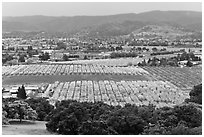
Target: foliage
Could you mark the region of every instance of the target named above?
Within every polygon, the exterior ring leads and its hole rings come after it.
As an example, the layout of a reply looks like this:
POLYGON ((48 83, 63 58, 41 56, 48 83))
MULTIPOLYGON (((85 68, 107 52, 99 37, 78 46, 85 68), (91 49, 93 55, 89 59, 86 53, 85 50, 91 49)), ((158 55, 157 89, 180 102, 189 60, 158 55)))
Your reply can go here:
POLYGON ((31 47, 33 46, 28 46, 27 53, 29 56, 30 57, 34 56, 32 55, 37 55, 38 54, 38 50, 35 50, 31 47))
POLYGON ((7 62, 8 61, 10 61, 14 59, 12 55, 6 54, 2 54, 2 62, 3 64, 7 62))
MULTIPOLYGON (((196 56, 192 53, 188 53, 184 52, 180 55, 179 53, 178 56, 166 58, 167 57, 159 58, 154 57, 151 59, 149 59, 147 63, 138 63, 138 66, 179 66, 179 61, 189 60, 188 61, 186 65, 186 66, 191 67, 193 66, 193 63, 190 61, 201 61, 201 58, 196 56)), ((160 52, 156 52, 149 54, 153 56, 155 55, 159 55, 172 54, 178 52, 176 51, 164 51, 160 52)))
POLYGON ((190 94, 190 99, 186 100, 189 102, 194 102, 200 104, 202 104, 202 82, 201 84, 194 86, 192 90, 190 91, 189 96, 190 94))
POLYGON ((28 103, 25 102, 20 100, 17 100, 13 102, 9 102, 5 104, 5 108, 4 109, 7 113, 7 118, 12 119, 20 119, 21 122, 23 120, 21 119, 35 120, 37 118, 37 114, 36 111, 31 108, 28 104, 28 103))
POLYGON ((183 52, 182 54, 177 56, 178 60, 181 61, 188 60, 197 61, 201 61, 201 58, 196 56, 191 52, 187 53, 188 52, 183 52))
POLYGON ((92 120, 88 120, 84 122, 83 122, 81 126, 79 128, 79 134, 84 135, 114 135, 118 133, 112 129, 112 128, 107 125, 106 121, 92 120))
POLYGON ((86 102, 80 103, 75 101, 71 101, 69 100, 67 101, 63 101, 59 102, 56 104, 56 108, 48 115, 47 120, 49 121, 46 126, 49 131, 56 132, 62 134, 138 134, 142 133, 144 126, 148 124, 141 117, 142 115, 145 119, 149 119, 144 116, 145 112, 140 111, 138 115, 138 108, 137 106, 128 104, 124 107, 123 108, 119 106, 110 106, 101 102, 93 103, 86 102))
POLYGON ((127 104, 123 107, 119 106, 112 106, 99 102, 94 103, 88 102, 80 102, 69 100, 56 103, 55 108, 48 114, 47 118, 48 122, 46 126, 49 131, 56 132, 60 134, 72 134, 76 135, 80 134, 87 135, 117 135, 115 134, 124 135, 135 135, 139 134, 156 135, 162 135, 193 134, 201 134, 201 129, 202 113, 201 109, 194 105, 185 103, 180 105, 175 106, 172 108, 169 107, 157 108, 153 105, 145 106, 139 106, 127 104))
POLYGON ((138 55, 138 53, 134 52, 113 52, 110 54, 110 58, 115 58, 128 57, 137 57, 138 55))
POLYGON ((63 60, 65 61, 69 61, 69 57, 65 54, 63 54, 63 60))
POLYGON ((173 111, 179 122, 180 121, 185 121, 186 125, 187 126, 192 128, 201 126, 202 116, 202 111, 194 105, 192 104, 183 104, 181 105, 175 106, 173 109, 173 111))
POLYGON ((167 134, 174 135, 202 135, 202 127, 201 126, 199 127, 191 128, 184 126, 186 125, 180 124, 176 127, 172 128, 170 132, 167 134))
POLYGON ((3 102, 2 107, 2 125, 8 125, 9 123, 7 116, 7 112, 5 110, 5 104, 3 102))
POLYGON ((188 62, 187 61, 186 66, 191 67, 193 66, 193 64, 189 59, 188 62))
MULTIPOLYGON (((176 52, 172 51, 166 51, 161 49, 161 52, 154 52, 150 54, 151 56, 160 55, 174 54, 176 52)), ((156 51, 157 51, 157 50, 156 49, 156 51)))
POLYGON ((81 123, 85 122, 84 124, 89 120, 91 121, 93 120, 97 120, 105 118, 107 118, 106 116, 102 116, 102 114, 108 114, 109 112, 112 108, 109 106, 101 102, 95 103, 90 103, 86 102, 80 103, 75 101, 67 100, 66 101, 62 101, 56 104, 56 108, 48 115, 46 119, 50 121, 46 124, 48 130, 62 134, 79 134, 79 127, 81 126, 80 130, 80 134, 84 134, 87 132, 82 129, 88 128, 87 127, 81 123))
POLYGON ((33 110, 36 110, 37 115, 38 113, 37 117, 37 121, 38 120, 42 121, 45 120, 45 118, 54 108, 55 107, 51 105, 48 103, 50 102, 45 99, 46 98, 41 98, 33 99, 34 98, 26 100, 24 101, 27 102, 33 110))
POLYGON ((119 134, 124 135, 133 134, 131 135, 137 134, 135 135, 142 133, 143 131, 143 129, 145 125, 145 121, 143 120, 138 116, 130 113, 128 115, 126 111, 127 110, 121 110, 117 111, 115 113, 111 113, 107 121, 109 122, 107 122, 109 126, 113 127, 113 129, 119 134), (124 113, 125 113, 127 114, 123 114, 124 113))
POLYGON ((56 50, 61 50, 62 49, 66 50, 67 45, 63 42, 58 42, 57 45, 56 50))
POLYGON ((86 54, 84 57, 84 60, 87 60, 88 58, 86 54))
POLYGON ((23 86, 18 88, 17 97, 20 99, 26 99, 27 98, 25 90, 25 87, 22 85, 23 86))
POLYGON ((155 51, 159 50, 155 47, 153 47, 152 50, 153 52, 157 52, 155 51))
POLYGON ((48 52, 44 52, 46 53, 43 53, 39 56, 40 60, 46 61, 46 60, 50 59, 50 56, 48 52))
POLYGON ((155 110, 152 118, 155 119, 153 120, 155 121, 145 128, 143 134, 154 135, 166 135, 170 134, 175 135, 180 134, 178 135, 189 134, 199 134, 201 133, 201 129, 197 127, 200 127, 202 122, 202 111, 192 104, 187 104, 183 103, 185 104, 178 105, 173 108, 166 107, 160 108, 155 110))
POLYGON ((6 111, 2 111, 2 125, 8 125, 9 123, 7 116, 7 112, 6 111))
POLYGON ((22 54, 20 57, 19 55, 19 62, 25 62, 25 58, 22 54))

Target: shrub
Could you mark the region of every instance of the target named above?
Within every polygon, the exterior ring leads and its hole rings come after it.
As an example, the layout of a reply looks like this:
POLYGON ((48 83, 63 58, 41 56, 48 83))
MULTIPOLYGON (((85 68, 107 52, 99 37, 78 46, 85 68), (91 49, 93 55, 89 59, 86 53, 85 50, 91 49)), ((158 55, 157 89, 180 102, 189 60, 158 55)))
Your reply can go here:
POLYGON ((202 127, 191 128, 185 127, 187 126, 180 124, 182 125, 178 125, 177 127, 172 128, 170 132, 167 134, 174 135, 202 135, 202 127))
POLYGON ((108 118, 107 121, 108 125, 112 127, 118 134, 126 135, 131 134, 139 134, 143 132, 143 129, 146 124, 147 126, 147 124, 138 114, 138 107, 134 105, 126 105, 126 106, 122 108, 116 109, 110 113, 108 118))
POLYGON ((5 110, 5 104, 3 102, 2 107, 2 125, 6 125, 10 123, 9 122, 7 116, 7 112, 5 110))
POLYGON ((2 125, 8 125, 9 123, 8 118, 5 116, 7 116, 7 112, 6 111, 2 111, 2 125))
POLYGON ((47 117, 48 122, 46 126, 49 131, 56 132, 60 134, 72 134, 76 135, 80 134, 85 135, 117 135, 115 134, 124 135, 134 135, 138 134, 157 135, 185 134, 201 134, 201 125, 202 117, 202 113, 201 109, 196 106, 192 104, 184 104, 178 105, 173 108, 168 107, 158 108, 156 109, 154 105, 144 106, 139 106, 127 104, 123 107, 119 106, 112 106, 99 102, 94 103, 86 102, 81 103, 76 101, 67 100, 56 103, 56 108, 52 110, 47 117))
POLYGON ((16 119, 20 119, 21 122, 22 120, 23 119, 32 120, 36 120, 37 116, 37 115, 36 111, 31 108, 28 104, 28 103, 25 102, 20 100, 16 100, 18 101, 10 102, 9 103, 5 105, 5 110, 7 113, 7 118, 16 119))
POLYGON ((37 113, 38 114, 37 119, 38 120, 42 121, 46 119, 45 118, 54 108, 54 106, 50 105, 48 100, 45 99, 47 98, 39 98, 35 99, 30 99, 26 100, 26 101, 34 111, 35 109, 37 113))
POLYGON ((81 126, 79 128, 79 134, 84 135, 114 135, 118 133, 112 129, 113 128, 109 127, 105 121, 101 121, 95 120, 92 121, 88 120, 88 121, 83 122, 81 126))
POLYGON ((173 109, 173 111, 175 115, 178 119, 178 121, 185 121, 188 127, 194 128, 195 127, 201 126, 202 122, 202 111, 192 104, 183 104, 181 105, 175 106, 173 109))
POLYGON ((200 104, 202 104, 202 84, 201 84, 194 86, 192 90, 190 91, 189 96, 190 94, 190 98, 189 102, 194 102, 200 104))

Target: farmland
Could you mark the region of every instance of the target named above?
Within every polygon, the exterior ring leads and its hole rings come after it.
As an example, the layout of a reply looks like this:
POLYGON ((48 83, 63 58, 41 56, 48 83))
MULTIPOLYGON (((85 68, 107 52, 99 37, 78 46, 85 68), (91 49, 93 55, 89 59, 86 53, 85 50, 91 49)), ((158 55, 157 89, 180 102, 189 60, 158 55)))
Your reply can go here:
POLYGON ((83 81, 61 82, 57 81, 54 83, 48 84, 46 89, 42 96, 50 98, 53 103, 58 100, 69 100, 67 99, 76 100, 82 102, 86 101, 89 102, 96 102, 101 101, 106 103, 110 105, 119 105, 123 106, 127 103, 139 105, 144 105, 153 104, 157 106, 157 107, 170 106, 170 107, 176 104, 178 104, 184 101, 184 99, 188 97, 188 92, 182 91, 178 88, 169 82, 159 81, 119 81, 119 82, 104 80, 106 81, 83 81))
POLYGON ((3 66, 2 69, 2 75, 4 76, 8 76, 8 75, 12 76, 27 75, 60 75, 79 74, 114 74, 121 75, 119 74, 130 75, 141 75, 144 73, 148 73, 148 72, 138 67, 118 67, 99 65, 83 65, 79 64, 77 65, 21 65, 7 66, 3 66))
POLYGON ((183 102, 188 96, 189 90, 195 85, 202 83, 202 68, 200 67, 183 68, 175 67, 151 67, 147 66, 143 67, 137 67, 131 66, 127 67, 123 67, 87 64, 65 64, 67 65, 57 64, 50 65, 46 64, 42 65, 29 65, 3 66, 2 72, 3 78, 2 82, 4 87, 10 87, 14 85, 29 84, 27 85, 40 84, 44 87, 39 96, 48 97, 52 103, 56 102, 58 100, 70 99, 82 102, 84 101, 93 102, 102 101, 110 105, 119 105, 123 106, 127 103, 139 105, 155 104, 157 107, 170 106, 183 102))
POLYGON ((180 88, 187 89, 191 89, 194 85, 198 85, 198 84, 202 83, 202 68, 200 67, 182 68, 176 67, 144 67, 142 68, 149 72, 150 75, 154 76, 157 80, 161 80, 168 81, 180 88))

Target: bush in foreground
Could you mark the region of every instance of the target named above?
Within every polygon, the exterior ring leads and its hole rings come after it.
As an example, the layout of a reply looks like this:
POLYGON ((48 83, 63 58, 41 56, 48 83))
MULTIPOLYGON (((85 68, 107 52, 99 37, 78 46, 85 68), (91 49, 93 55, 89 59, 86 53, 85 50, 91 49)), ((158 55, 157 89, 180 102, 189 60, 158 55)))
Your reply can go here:
POLYGON ((127 104, 123 107, 117 106, 110 106, 101 102, 96 103, 82 102, 82 103, 75 101, 67 100, 69 101, 63 101, 58 103, 55 109, 49 114, 47 118, 48 122, 46 126, 49 131, 55 132, 61 134, 72 134, 76 135, 80 134, 87 135, 92 135, 96 134, 103 135, 132 135, 145 134, 154 135, 187 134, 200 134, 202 130, 200 130, 202 118, 202 111, 196 106, 192 104, 183 104, 173 107, 175 108, 166 107, 160 108, 156 108, 152 105, 146 106, 139 106, 127 104), (185 132, 187 130, 190 132, 185 132))
POLYGON ((42 121, 44 121, 46 116, 54 109, 54 106, 50 105, 48 100, 45 99, 47 98, 38 98, 34 99, 33 98, 25 100, 30 106, 34 111, 35 109, 38 115, 37 118, 37 120, 42 121))
POLYGON ((37 115, 36 111, 31 108, 28 104, 28 103, 25 102, 21 100, 17 100, 13 102, 8 102, 7 104, 3 104, 6 106, 2 109, 7 112, 7 113, 6 117, 10 119, 20 119, 20 123, 23 119, 30 120, 36 120, 37 116, 37 115))

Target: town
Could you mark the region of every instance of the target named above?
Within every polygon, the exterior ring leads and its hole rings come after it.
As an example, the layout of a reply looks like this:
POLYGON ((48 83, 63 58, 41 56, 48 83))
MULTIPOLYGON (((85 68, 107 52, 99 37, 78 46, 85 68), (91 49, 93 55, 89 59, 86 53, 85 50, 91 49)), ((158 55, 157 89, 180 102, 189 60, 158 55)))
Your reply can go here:
POLYGON ((118 37, 112 38, 89 38, 83 39, 79 37, 75 37, 65 38, 61 37, 47 38, 43 38, 44 32, 40 32, 36 35, 41 35, 41 37, 34 36, 29 38, 13 37, 8 37, 2 39, 2 59, 3 65, 12 65, 44 63, 50 63, 55 62, 66 61, 66 63, 72 63, 72 61, 81 60, 102 59, 106 59, 124 57, 129 57, 146 58, 158 57, 155 55, 163 55, 167 54, 171 56, 173 55, 176 56, 185 52, 190 52, 199 57, 199 59, 192 61, 199 61, 199 65, 201 63, 202 43, 202 39, 183 39, 171 41, 167 40, 157 39, 132 39, 128 38, 118 39, 118 37))

